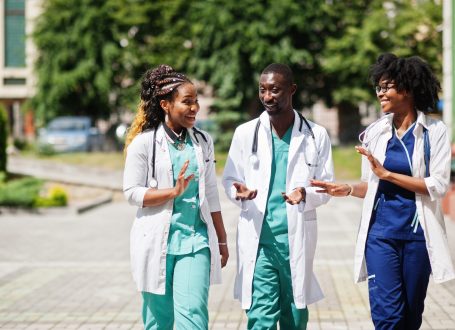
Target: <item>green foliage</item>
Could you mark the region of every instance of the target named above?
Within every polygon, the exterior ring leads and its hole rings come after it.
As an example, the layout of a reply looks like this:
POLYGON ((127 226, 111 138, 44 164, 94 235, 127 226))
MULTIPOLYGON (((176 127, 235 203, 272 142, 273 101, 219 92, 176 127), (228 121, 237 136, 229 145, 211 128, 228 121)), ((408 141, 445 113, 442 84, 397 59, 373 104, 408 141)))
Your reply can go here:
POLYGON ((0 185, 0 205, 4 206, 21 207, 33 207, 36 200, 43 185, 43 181, 35 178, 26 177, 26 178, 17 179, 7 182, 2 182, 0 185))
POLYGON ((323 100, 330 106, 335 105, 339 111, 339 121, 340 141, 345 142, 355 140, 360 128, 360 119, 357 108, 358 102, 376 102, 376 96, 368 79, 368 69, 376 60, 379 54, 386 52, 392 52, 399 56, 419 55, 429 62, 439 77, 441 76, 442 52, 442 36, 439 28, 442 23, 442 8, 440 2, 429 0, 416 1, 408 0, 394 0, 389 1, 375 0, 371 1, 355 0, 344 2, 335 0, 331 8, 335 16, 339 17, 336 30, 326 39, 321 58, 321 64, 326 86, 331 92, 323 100))
POLYGON ((441 77, 442 53, 442 35, 439 30, 442 23, 442 7, 440 3, 431 0, 413 1, 409 0, 391 1, 373 0, 375 1, 353 1, 364 5, 354 6, 348 2, 335 2, 333 9, 343 14, 339 28, 335 34, 327 38, 323 54, 322 66, 333 88, 330 99, 325 100, 337 104, 344 102, 349 102, 353 104, 363 101, 374 101, 376 97, 367 79, 369 67, 373 64, 380 53, 387 52, 392 52, 399 56, 408 56, 417 55, 422 57, 431 64, 437 75, 441 77))
POLYGON ((226 151, 229 149, 232 139, 233 135, 233 131, 231 128, 236 126, 240 123, 246 120, 246 114, 241 112, 231 111, 226 110, 222 112, 219 112, 216 117, 216 121, 218 128, 217 138, 215 148, 220 151, 226 151))
POLYGON ((1 103, 0 106, 0 172, 4 172, 6 171, 7 161, 7 154, 6 150, 7 146, 8 131, 8 127, 7 114, 5 109, 1 103))
POLYGON ((112 89, 119 70, 118 68, 121 57, 120 45, 115 34, 115 22, 108 3, 88 0, 69 1, 63 0, 46 0, 44 4, 43 14, 39 17, 33 37, 40 54, 36 66, 36 70, 38 78, 37 93, 33 101, 36 111, 37 119, 43 122, 58 115, 72 114, 77 115, 88 115, 94 118, 107 117, 110 112, 110 105, 109 94, 116 91, 112 89))
POLYGON ((54 186, 50 188, 47 196, 39 196, 35 199, 34 206, 37 207, 57 207, 66 206, 68 202, 68 195, 64 188, 63 188, 59 186, 54 186))
POLYGON ((5 172, 0 172, 0 206, 33 208, 36 207, 47 207, 66 206, 68 202, 68 194, 62 187, 54 186, 50 188, 46 196, 40 196, 40 192, 42 191, 44 185, 44 181, 36 178, 29 177, 14 179, 7 181, 5 172))
POLYGON ((261 108, 257 95, 258 78, 261 71, 271 62, 281 62, 289 64, 294 72, 298 90, 294 106, 299 107, 303 104, 312 104, 319 95, 326 92, 320 81, 320 69, 317 58, 322 48, 324 39, 330 31, 330 24, 325 24, 326 13, 328 5, 319 1, 303 1, 297 2, 292 0, 274 1, 264 1, 248 0, 237 2, 225 0, 195 1, 191 8, 192 19, 190 28, 192 49, 187 68, 188 72, 193 72, 197 78, 207 81, 213 86, 216 96, 221 100, 214 109, 217 112, 229 111, 246 112, 250 118, 256 116, 261 108))
POLYGON ((382 52, 391 51, 401 56, 419 55, 429 62, 437 74, 441 77, 442 53, 441 31, 442 13, 440 1, 430 0, 371 0, 327 1, 317 0, 299 1, 245 0, 241 1, 219 0, 157 0, 153 1, 131 0, 77 1, 45 0, 45 7, 33 37, 40 53, 37 64, 38 88, 34 103, 38 119, 42 122, 60 114, 87 114, 95 118, 106 117, 114 111, 135 108, 139 98, 140 77, 148 69, 162 63, 166 63, 196 79, 207 82, 213 88, 216 101, 210 110, 217 114, 222 134, 219 144, 220 149, 226 149, 233 129, 240 122, 258 115, 262 108, 257 97, 258 76, 264 67, 273 62, 287 63, 293 70, 298 88, 294 101, 294 107, 310 106, 322 98, 327 105, 342 108, 339 113, 342 123, 352 123, 353 127, 339 127, 355 135, 359 123, 357 105, 359 101, 373 102, 375 96, 367 80, 368 68, 382 52))

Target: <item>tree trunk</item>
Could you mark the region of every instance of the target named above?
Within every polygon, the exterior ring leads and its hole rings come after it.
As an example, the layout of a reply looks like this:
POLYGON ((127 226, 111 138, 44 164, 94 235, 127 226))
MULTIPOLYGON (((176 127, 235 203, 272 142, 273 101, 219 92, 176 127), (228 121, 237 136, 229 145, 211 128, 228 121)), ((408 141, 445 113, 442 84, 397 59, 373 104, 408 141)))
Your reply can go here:
POLYGON ((361 130, 360 116, 358 106, 352 104, 348 102, 342 102, 337 106, 338 110, 338 116, 339 140, 341 144, 347 144, 359 141, 358 140, 358 135, 361 130))

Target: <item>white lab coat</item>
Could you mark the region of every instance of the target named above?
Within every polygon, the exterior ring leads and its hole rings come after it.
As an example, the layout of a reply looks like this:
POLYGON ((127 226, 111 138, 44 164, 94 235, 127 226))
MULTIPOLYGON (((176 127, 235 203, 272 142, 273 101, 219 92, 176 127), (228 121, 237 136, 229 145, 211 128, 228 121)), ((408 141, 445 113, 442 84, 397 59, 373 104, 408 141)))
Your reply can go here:
MULTIPOLYGON (((437 284, 455 278, 455 274, 449 251, 448 243, 445 229, 444 218, 441 206, 441 200, 449 188, 450 176, 451 149, 446 127, 443 122, 425 115, 419 111, 416 125, 413 131, 415 139, 414 149, 412 158, 413 176, 423 178, 425 173, 423 126, 428 130, 431 149, 430 156, 430 176, 424 179, 429 192, 429 196, 416 193, 416 205, 419 221, 425 236, 427 249, 431 265, 433 278, 437 284)), ((366 157, 362 157, 362 181, 368 182, 368 188, 363 205, 361 221, 355 251, 354 276, 355 283, 367 279, 367 273, 365 261, 365 247, 374 201, 380 179, 374 174, 366 157)), ((381 164, 383 164, 388 141, 392 136, 393 115, 386 115, 379 121, 370 126, 363 142, 369 142, 368 148, 381 164)))
MULTIPOLYGON (((240 300, 243 309, 249 309, 252 301, 252 284, 260 235, 265 212, 271 173, 272 151, 272 139, 270 121, 267 113, 263 112, 259 118, 240 125, 235 131, 225 168, 223 178, 223 186, 228 197, 241 208, 238 225, 237 240, 237 271, 234 292, 234 297, 240 300), (236 191, 232 182, 242 182, 250 189, 258 189, 257 197, 253 200, 241 202, 235 200, 236 191), (258 136, 258 145, 257 156, 260 161, 257 167, 252 166, 250 159, 255 128, 257 120, 261 121, 258 136)), ((290 192, 297 187, 306 187, 306 202, 295 205, 286 204, 287 212, 291 275, 294 300, 297 308, 301 309, 323 298, 323 294, 313 272, 313 262, 317 239, 316 207, 325 203, 329 200, 329 195, 317 193, 316 188, 310 187, 310 179, 314 178, 325 181, 333 181, 333 169, 330 140, 325 129, 309 121, 315 136, 314 143, 306 124, 302 124, 302 132, 299 131, 300 119, 296 111, 289 150, 287 170, 286 191, 290 192), (306 162, 317 163, 314 167, 307 166, 306 162), (305 157, 304 151, 306 151, 307 161, 305 157)))
MULTIPOLYGON (((145 193, 149 189, 152 176, 152 159, 153 129, 137 135, 128 147, 125 165, 123 184, 124 194, 129 203, 139 207, 130 234, 130 249, 132 274, 138 290, 158 294, 165 294, 166 272, 166 261, 168 234, 173 210, 173 199, 162 205, 151 207, 143 207, 143 201, 145 193)), ((205 142, 201 136, 197 135, 198 143, 195 138, 193 130, 187 130, 193 143, 198 165, 199 175, 199 193, 201 218, 207 224, 209 241, 211 255, 210 284, 221 283, 221 264, 217 237, 210 212, 220 211, 219 195, 217 190, 214 160, 213 143, 208 133, 202 132, 209 142, 205 142)), ((156 143, 156 157, 155 164, 158 189, 169 188, 173 187, 173 170, 164 129, 161 124, 157 130, 156 143)))

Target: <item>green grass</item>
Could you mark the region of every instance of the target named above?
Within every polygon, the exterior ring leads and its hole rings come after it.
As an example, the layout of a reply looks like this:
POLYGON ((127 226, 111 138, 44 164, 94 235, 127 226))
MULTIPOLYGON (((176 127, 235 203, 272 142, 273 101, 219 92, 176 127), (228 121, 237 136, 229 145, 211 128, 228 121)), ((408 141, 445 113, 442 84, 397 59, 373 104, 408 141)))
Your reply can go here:
POLYGON ((25 157, 35 158, 54 162, 67 164, 74 165, 78 165, 95 167, 110 170, 123 170, 124 164, 124 156, 123 152, 95 152, 87 153, 83 152, 69 153, 64 153, 49 155, 39 155, 35 153, 23 153, 22 155, 25 157))
POLYGON ((353 145, 351 146, 339 146, 332 149, 335 174, 336 181, 353 180, 359 180, 361 172, 361 156, 355 150, 353 145))

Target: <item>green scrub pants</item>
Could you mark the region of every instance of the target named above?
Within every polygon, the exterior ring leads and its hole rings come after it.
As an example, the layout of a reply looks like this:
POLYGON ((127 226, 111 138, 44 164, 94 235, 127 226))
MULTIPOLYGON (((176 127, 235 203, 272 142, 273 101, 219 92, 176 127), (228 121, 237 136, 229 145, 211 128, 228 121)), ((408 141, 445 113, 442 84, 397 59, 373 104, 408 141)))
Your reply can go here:
POLYGON ((259 247, 253 279, 253 283, 252 304, 250 309, 246 311, 248 319, 247 329, 277 329, 277 325, 278 321, 281 329, 291 330, 296 329, 306 329, 308 318, 308 309, 297 309, 294 302, 292 288, 291 276, 289 260, 289 253, 284 253, 272 245, 260 245, 259 247))
POLYGON ((159 295, 146 292, 142 292, 143 300, 143 307, 142 316, 144 324, 144 329, 167 329, 172 330, 175 322, 175 329, 208 329, 208 297, 210 277, 210 252, 209 248, 204 248, 194 253, 182 255, 167 255, 166 264, 166 286, 164 295, 159 295))

